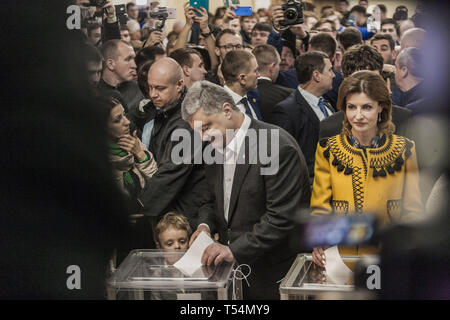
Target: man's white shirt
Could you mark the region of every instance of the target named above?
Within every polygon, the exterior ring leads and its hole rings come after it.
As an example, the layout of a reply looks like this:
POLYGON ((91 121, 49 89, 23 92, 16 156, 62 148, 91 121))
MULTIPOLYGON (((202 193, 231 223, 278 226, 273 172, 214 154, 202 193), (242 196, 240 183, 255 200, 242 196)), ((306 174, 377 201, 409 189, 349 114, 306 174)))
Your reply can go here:
MULTIPOLYGON (((319 104, 319 100, 320 98, 305 90, 298 86, 298 89, 301 94, 305 99, 311 107, 321 122, 324 118, 325 120, 325 116, 323 113, 320 109, 319 104)), ((334 113, 327 107, 325 107, 329 116, 330 115, 334 113)))
MULTIPOLYGON (((235 92, 225 85, 224 88, 231 96, 236 105, 242 113, 246 114, 246 111, 245 107, 241 102, 242 98, 244 98, 244 96, 241 96, 235 92)), ((250 110, 254 119, 258 119, 254 110, 253 109, 252 104, 251 106, 250 101, 248 101, 248 103, 250 110)), ((245 96, 247 99, 248 100, 248 98, 249 97, 245 96)))

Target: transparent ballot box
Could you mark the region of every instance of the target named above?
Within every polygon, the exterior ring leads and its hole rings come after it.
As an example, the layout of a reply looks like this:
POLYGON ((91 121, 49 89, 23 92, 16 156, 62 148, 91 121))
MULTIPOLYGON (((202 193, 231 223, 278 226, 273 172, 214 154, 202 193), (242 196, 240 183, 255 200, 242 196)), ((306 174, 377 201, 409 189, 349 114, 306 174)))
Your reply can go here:
MULTIPOLYGON (((311 254, 298 254, 296 259, 280 285, 280 296, 281 300, 313 299, 319 297, 329 297, 333 299, 338 298, 352 298, 355 288, 353 283, 353 279, 344 284, 334 284, 327 276, 324 269, 314 264, 311 254)), ((343 262, 352 270, 361 259, 361 257, 342 257, 343 262)))
POLYGON ((186 253, 182 251, 148 250, 133 250, 107 281, 107 291, 108 299, 145 300, 213 300, 242 299, 241 281, 237 280, 233 281, 233 274, 234 263, 224 262, 215 267, 209 267, 203 266, 190 276, 186 275, 173 265, 186 253))

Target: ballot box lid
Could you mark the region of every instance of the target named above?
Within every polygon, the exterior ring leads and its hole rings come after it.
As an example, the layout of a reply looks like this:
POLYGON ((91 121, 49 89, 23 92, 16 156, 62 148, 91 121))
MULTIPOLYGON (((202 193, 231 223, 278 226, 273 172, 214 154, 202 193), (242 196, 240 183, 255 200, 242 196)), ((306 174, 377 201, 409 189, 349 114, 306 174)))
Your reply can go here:
POLYGON ((107 282, 108 286, 118 289, 142 289, 157 290, 162 289, 166 290, 177 289, 211 289, 224 288, 233 271, 234 263, 224 261, 215 267, 201 267, 191 276, 184 274, 173 265, 184 256, 185 251, 175 250, 161 250, 139 249, 131 251, 107 282))
MULTIPOLYGON (((353 279, 345 283, 336 283, 332 281, 323 268, 316 266, 312 260, 311 254, 298 254, 296 259, 280 285, 280 293, 288 295, 315 295, 328 292, 342 292, 342 293, 354 291, 353 279)), ((351 269, 357 262, 361 260, 361 257, 353 256, 355 257, 342 257, 342 259, 347 266, 351 269)))

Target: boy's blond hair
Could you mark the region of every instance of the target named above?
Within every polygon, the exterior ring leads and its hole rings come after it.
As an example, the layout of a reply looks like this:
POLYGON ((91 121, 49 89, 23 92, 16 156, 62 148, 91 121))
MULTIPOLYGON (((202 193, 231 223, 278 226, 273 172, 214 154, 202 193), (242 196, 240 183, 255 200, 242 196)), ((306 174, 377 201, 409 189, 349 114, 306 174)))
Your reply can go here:
POLYGON ((159 239, 159 235, 163 232, 172 227, 176 229, 186 230, 189 239, 192 232, 190 225, 187 219, 184 215, 173 212, 167 212, 163 217, 158 223, 155 228, 154 236, 156 243, 160 243, 159 239))

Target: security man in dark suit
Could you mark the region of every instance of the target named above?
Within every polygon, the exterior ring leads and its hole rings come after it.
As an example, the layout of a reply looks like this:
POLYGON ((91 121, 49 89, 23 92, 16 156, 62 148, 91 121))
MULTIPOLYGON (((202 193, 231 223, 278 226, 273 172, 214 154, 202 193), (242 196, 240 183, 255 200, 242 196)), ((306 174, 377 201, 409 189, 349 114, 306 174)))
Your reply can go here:
POLYGON ((232 97, 235 103, 240 110, 251 117, 259 120, 263 120, 258 104, 259 100, 259 94, 254 91, 257 87, 257 80, 259 76, 259 70, 257 62, 253 54, 244 50, 235 50, 227 53, 221 65, 221 70, 225 83, 224 88, 232 97))
POLYGON ((272 112, 272 123, 279 126, 284 129, 294 137, 303 153, 305 157, 311 179, 314 173, 315 152, 319 137, 320 122, 333 113, 331 106, 328 106, 322 95, 332 89, 332 81, 335 76, 332 69, 332 65, 327 55, 322 52, 318 51, 316 52, 308 52, 301 55, 296 59, 295 66, 300 85, 289 97, 275 106, 272 112))
MULTIPOLYGON (((294 139, 282 129, 255 119, 240 111, 231 97, 225 89, 207 81, 201 81, 194 84, 189 90, 182 105, 182 116, 195 130, 201 132, 203 141, 210 141, 212 153, 205 171, 208 186, 204 204, 200 209, 198 221, 199 225, 191 238, 191 244, 202 231, 210 234, 219 233, 219 243, 213 243, 205 249, 202 259, 203 265, 218 265, 222 260, 250 265, 251 273, 247 279, 250 286, 244 288, 244 299, 279 299, 278 283, 286 274, 300 249, 300 240, 294 230, 294 216, 297 211, 309 206, 310 188, 306 164, 302 153, 294 139), (262 154, 271 154, 270 159, 264 160, 262 154)), ((203 154, 204 161, 208 155, 203 154)))
POLYGON ((260 99, 259 106, 264 121, 269 123, 272 121, 271 117, 271 113, 274 106, 289 96, 294 90, 290 88, 285 87, 275 84, 275 82, 279 74, 280 68, 280 56, 276 49, 270 45, 264 44, 256 47, 252 51, 258 63, 260 76, 258 78, 258 83, 257 90, 259 93, 260 99))
MULTIPOLYGON (((364 70, 371 70, 382 74, 383 66, 383 59, 381 55, 374 47, 367 45, 357 45, 348 49, 345 53, 342 60, 342 69, 344 77, 347 77, 357 71, 364 70)), ((408 125, 413 112, 405 108, 393 105, 392 108, 392 121, 396 127, 395 134, 408 137, 411 137, 408 131, 408 125)), ((333 136, 338 134, 342 131, 343 114, 340 110, 320 123, 320 138, 333 136)))

